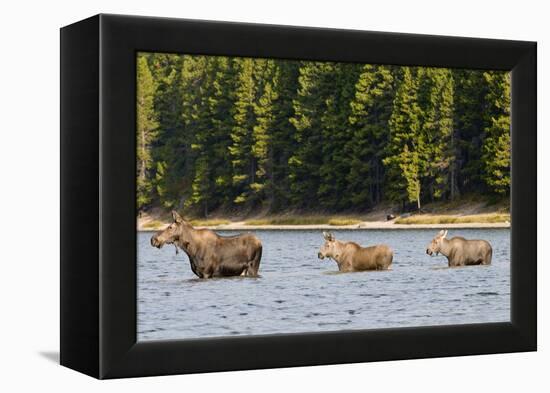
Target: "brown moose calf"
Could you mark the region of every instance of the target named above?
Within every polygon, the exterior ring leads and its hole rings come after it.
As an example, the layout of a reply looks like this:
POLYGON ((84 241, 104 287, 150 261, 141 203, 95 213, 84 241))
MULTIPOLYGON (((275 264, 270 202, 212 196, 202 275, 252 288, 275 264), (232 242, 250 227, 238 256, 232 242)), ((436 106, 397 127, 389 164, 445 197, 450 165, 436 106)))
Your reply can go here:
POLYGON ((318 259, 331 258, 338 264, 339 271, 346 272, 373 270, 386 270, 391 269, 391 265, 393 260, 393 252, 387 245, 377 245, 369 247, 362 247, 354 242, 344 242, 336 240, 332 233, 323 232, 325 242, 318 253, 318 259))
POLYGON ((441 230, 433 239, 427 248, 426 253, 431 256, 435 253, 437 255, 440 253, 448 258, 448 267, 454 267, 470 265, 487 265, 491 264, 492 256, 492 248, 488 241, 482 240, 469 240, 458 236, 451 239, 446 238, 448 230, 441 230))

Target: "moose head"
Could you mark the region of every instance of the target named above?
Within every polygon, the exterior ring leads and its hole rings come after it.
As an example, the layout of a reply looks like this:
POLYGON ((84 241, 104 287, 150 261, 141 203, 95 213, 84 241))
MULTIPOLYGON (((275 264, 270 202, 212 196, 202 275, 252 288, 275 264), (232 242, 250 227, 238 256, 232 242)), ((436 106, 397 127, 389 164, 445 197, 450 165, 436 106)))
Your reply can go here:
POLYGON ((173 222, 165 229, 158 232, 152 236, 151 241, 151 245, 160 249, 163 245, 168 244, 172 244, 184 241, 185 234, 187 229, 191 228, 191 225, 184 219, 175 211, 172 211, 173 222))
POLYGON ((326 242, 321 247, 318 253, 318 259, 330 258, 335 259, 339 257, 340 253, 340 247, 333 234, 329 232, 323 232, 323 236, 326 242))
POLYGON ((441 250, 441 246, 443 241, 446 237, 448 232, 447 230, 441 230, 432 240, 428 247, 426 251, 427 254, 431 256, 435 253, 437 255, 439 254, 441 250))

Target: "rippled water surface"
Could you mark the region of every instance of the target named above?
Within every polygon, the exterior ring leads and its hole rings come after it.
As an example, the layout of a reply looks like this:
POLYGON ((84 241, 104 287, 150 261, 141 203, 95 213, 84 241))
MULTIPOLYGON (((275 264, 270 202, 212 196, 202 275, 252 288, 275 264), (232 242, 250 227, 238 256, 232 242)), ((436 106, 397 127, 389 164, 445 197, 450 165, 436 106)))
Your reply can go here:
MULTIPOLYGON (((176 255, 174 246, 166 246, 160 250, 152 247, 149 242, 152 232, 138 232, 138 340, 179 339, 236 335, 248 335, 453 324, 510 321, 510 233, 507 229, 449 230, 448 238, 457 235, 488 240, 493 246, 492 266, 478 266, 448 269, 446 257, 430 257, 424 253, 436 230, 373 230, 333 231, 338 239, 355 241, 362 245, 385 243, 394 249, 393 271, 339 273, 335 261, 317 259, 317 253, 323 242, 321 231, 254 231, 263 243, 263 255, 260 266, 260 278, 241 277, 200 280, 192 272, 186 255, 182 252, 176 255)), ((223 235, 231 235, 234 231, 218 231, 223 235)))

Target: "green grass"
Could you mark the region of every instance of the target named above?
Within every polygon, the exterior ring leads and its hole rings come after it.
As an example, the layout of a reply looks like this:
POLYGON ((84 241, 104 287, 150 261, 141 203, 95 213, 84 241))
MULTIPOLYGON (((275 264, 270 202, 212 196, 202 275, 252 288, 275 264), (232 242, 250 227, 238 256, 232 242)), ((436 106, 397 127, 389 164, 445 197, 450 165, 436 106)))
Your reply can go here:
POLYGON ((266 225, 333 225, 337 226, 344 225, 353 225, 362 222, 362 220, 348 217, 318 216, 280 216, 278 217, 273 217, 247 220, 244 225, 251 225, 255 226, 266 225))
MULTIPOLYGON (((216 226, 230 224, 231 222, 230 220, 222 219, 194 219, 189 222, 194 226, 206 226, 204 227, 212 226, 216 226)), ((167 223, 165 223, 157 220, 153 220, 143 225, 143 229, 155 229, 161 227, 167 223)))
POLYGON ((259 226, 262 225, 273 225, 269 219, 251 219, 253 220, 249 220, 245 221, 245 225, 259 226))
MULTIPOLYGON (((357 216, 317 215, 304 216, 296 215, 281 215, 252 219, 245 221, 245 225, 252 226, 315 225, 346 226, 356 225, 364 221, 357 216)), ((510 213, 495 212, 482 214, 464 215, 436 214, 418 214, 406 217, 399 217, 395 220, 395 224, 453 224, 498 223, 510 222, 510 213)), ((213 219, 194 219, 190 221, 193 226, 210 227, 231 224, 231 221, 227 219, 211 218, 213 219)), ((143 229, 154 229, 164 226, 163 222, 157 220, 153 220, 143 225, 143 229)))
POLYGON ((497 223, 510 222, 510 214, 494 213, 484 214, 460 216, 444 215, 430 215, 432 214, 415 215, 403 218, 399 218, 394 222, 397 224, 452 224, 475 223, 497 223))
POLYGON ((351 218, 347 218, 343 217, 345 218, 334 218, 330 219, 328 223, 329 225, 340 226, 352 225, 356 225, 362 222, 362 220, 351 218))
POLYGON ((190 223, 194 226, 213 226, 226 225, 231 223, 231 221, 224 219, 194 219, 196 220, 191 220, 190 223))
POLYGON ((301 217, 275 217, 259 219, 252 219, 245 222, 245 225, 313 225, 328 224, 328 218, 324 217, 301 217))

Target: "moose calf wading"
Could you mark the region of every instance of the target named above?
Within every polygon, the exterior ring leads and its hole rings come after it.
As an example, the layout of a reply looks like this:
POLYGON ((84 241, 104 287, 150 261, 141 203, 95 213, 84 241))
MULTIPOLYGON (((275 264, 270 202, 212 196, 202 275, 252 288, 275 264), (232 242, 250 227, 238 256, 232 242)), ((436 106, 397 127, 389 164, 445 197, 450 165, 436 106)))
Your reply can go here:
POLYGON ((331 258, 338 264, 339 271, 346 272, 373 270, 390 270, 393 259, 393 252, 387 245, 377 245, 369 247, 362 247, 353 242, 343 242, 336 240, 332 233, 323 232, 323 237, 325 238, 325 242, 318 253, 318 259, 331 258))
POLYGON ((230 276, 257 276, 262 253, 262 243, 255 235, 249 233, 223 237, 208 229, 196 229, 188 222, 181 217, 177 212, 173 211, 172 214, 174 222, 165 229, 155 234, 151 239, 151 245, 160 249, 165 244, 173 244, 184 251, 188 256, 193 273, 200 278, 206 278, 230 276))
POLYGON ((446 239, 448 230, 441 230, 433 239, 427 248, 426 253, 431 256, 435 253, 436 255, 440 253, 448 258, 448 267, 454 267, 470 265, 490 265, 492 257, 492 248, 489 242, 482 240, 467 240, 462 237, 454 237, 451 239, 446 239))

